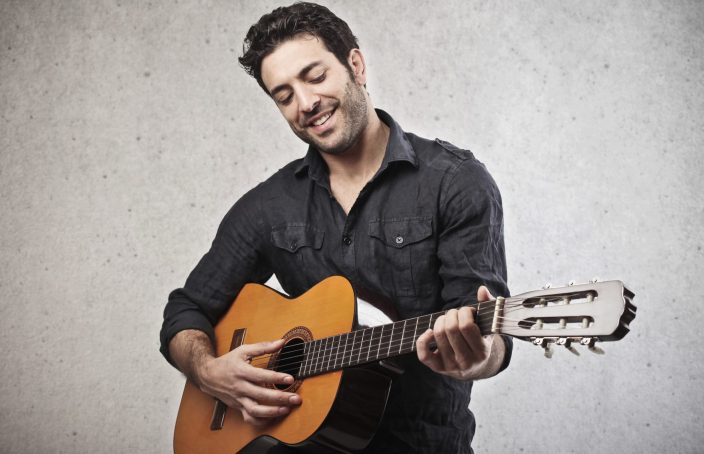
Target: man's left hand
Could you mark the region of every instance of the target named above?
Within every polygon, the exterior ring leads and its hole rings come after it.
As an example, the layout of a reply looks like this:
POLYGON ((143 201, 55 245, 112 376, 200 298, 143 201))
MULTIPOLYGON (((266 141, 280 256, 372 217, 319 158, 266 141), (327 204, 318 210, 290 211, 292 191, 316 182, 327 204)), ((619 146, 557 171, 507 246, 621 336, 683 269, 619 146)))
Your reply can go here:
MULTIPOLYGON (((486 378, 496 374, 500 367, 505 351, 505 345, 498 335, 482 336, 478 326, 475 322, 475 309, 468 307, 464 307, 457 309, 451 309, 436 320, 433 329, 429 329, 419 337, 416 343, 418 357, 421 362, 435 372, 463 380, 486 378), (430 348, 430 344, 434 340, 437 347, 433 352, 430 348)), ((477 293, 477 301, 482 302, 492 299, 491 294, 485 286, 481 286, 477 293)))

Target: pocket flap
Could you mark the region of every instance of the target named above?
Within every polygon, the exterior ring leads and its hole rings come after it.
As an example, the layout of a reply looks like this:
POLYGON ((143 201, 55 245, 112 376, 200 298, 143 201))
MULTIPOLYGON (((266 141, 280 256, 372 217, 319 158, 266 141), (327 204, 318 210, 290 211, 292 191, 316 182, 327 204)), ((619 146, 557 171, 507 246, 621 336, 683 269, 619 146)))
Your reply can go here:
POLYGON ((387 245, 396 248, 402 248, 406 246, 423 240, 431 236, 433 232, 431 216, 422 218, 413 218, 382 220, 371 221, 369 225, 369 235, 382 241, 387 245))
POLYGON ((321 249, 323 242, 324 232, 313 228, 305 224, 295 224, 272 228, 271 237, 272 243, 277 247, 288 251, 294 253, 303 247, 310 247, 316 249, 321 249))

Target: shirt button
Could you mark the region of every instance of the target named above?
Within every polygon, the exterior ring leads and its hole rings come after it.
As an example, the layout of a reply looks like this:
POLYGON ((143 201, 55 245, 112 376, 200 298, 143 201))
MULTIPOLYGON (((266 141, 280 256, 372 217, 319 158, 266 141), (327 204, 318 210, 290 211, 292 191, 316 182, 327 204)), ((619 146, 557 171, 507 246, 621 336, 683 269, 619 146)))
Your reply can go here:
POLYGON ((404 239, 401 235, 397 235, 395 238, 396 245, 397 244, 403 244, 404 240, 404 239))
POLYGON ((352 239, 348 236, 344 236, 343 239, 343 243, 348 246, 352 243, 352 239))
POLYGON ((297 242, 295 240, 291 242, 289 248, 290 246, 290 250, 294 251, 295 250, 297 246, 297 242))

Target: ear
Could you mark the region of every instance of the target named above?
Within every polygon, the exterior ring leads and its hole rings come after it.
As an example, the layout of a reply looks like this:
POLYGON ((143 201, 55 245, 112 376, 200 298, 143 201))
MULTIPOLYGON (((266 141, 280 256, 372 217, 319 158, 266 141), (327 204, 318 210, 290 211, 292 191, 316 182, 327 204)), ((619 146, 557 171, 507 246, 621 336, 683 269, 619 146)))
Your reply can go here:
POLYGON ((366 79, 367 75, 366 70, 366 64, 362 52, 358 49, 351 49, 348 58, 348 63, 351 68, 354 75, 354 79, 359 85, 363 86, 367 83, 366 79))

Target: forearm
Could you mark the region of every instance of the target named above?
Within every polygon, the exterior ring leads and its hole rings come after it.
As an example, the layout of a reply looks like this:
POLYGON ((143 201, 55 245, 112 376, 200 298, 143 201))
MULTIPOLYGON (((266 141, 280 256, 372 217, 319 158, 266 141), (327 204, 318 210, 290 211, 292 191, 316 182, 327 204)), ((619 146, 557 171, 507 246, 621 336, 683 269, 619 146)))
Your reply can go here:
POLYGON ((214 349, 208 335, 202 331, 198 330, 189 329, 178 332, 171 340, 169 344, 169 354, 179 370, 198 385, 202 387, 202 372, 206 361, 214 357, 214 349))

